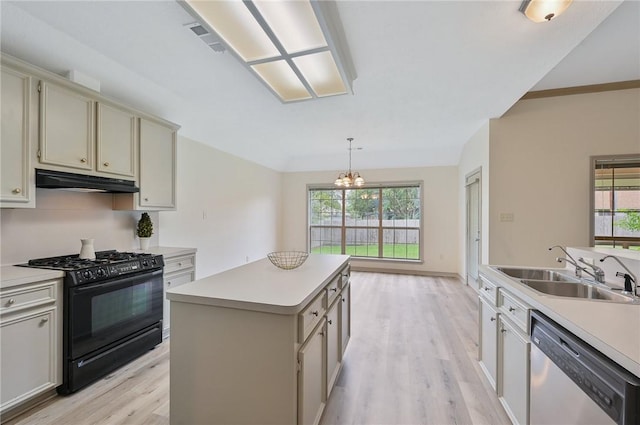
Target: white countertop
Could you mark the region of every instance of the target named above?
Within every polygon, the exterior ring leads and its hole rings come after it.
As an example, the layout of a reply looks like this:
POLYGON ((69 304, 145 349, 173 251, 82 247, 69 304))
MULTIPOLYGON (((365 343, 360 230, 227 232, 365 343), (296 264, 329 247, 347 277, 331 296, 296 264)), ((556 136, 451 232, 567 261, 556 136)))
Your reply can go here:
POLYGON ((526 302, 574 334, 635 375, 640 377, 640 304, 633 304, 615 303, 607 301, 579 299, 542 294, 494 270, 489 266, 481 266, 480 273, 526 302))
POLYGON ((65 275, 63 271, 33 268, 13 266, 2 266, 0 269, 0 288, 4 289, 15 286, 25 284, 51 279, 56 279, 61 278, 65 275))
POLYGON ((276 267, 266 258, 211 276, 188 283, 167 291, 167 298, 173 302, 184 302, 265 312, 281 314, 295 314, 301 311, 306 304, 348 263, 350 256, 340 255, 310 254, 305 263, 295 270, 283 270, 276 267))
POLYGON ((178 247, 170 247, 157 246, 153 247, 149 247, 147 250, 137 250, 134 252, 142 252, 149 253, 157 255, 162 255, 166 257, 171 257, 183 255, 187 255, 196 253, 197 249, 196 248, 178 247))

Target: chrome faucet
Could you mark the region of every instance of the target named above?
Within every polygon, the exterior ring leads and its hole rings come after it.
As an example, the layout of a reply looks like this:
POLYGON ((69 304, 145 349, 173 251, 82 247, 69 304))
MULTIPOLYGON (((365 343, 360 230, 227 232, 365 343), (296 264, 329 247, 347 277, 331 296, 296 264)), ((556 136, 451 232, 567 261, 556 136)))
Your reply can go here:
POLYGON ((592 268, 593 269, 593 273, 592 273, 587 270, 583 268, 584 272, 590 275, 594 278, 596 282, 601 283, 605 283, 605 274, 604 270, 596 265, 589 263, 582 257, 581 256, 578 260, 578 261, 592 268))
MULTIPOLYGON (((581 278, 582 276, 582 271, 586 271, 584 267, 581 267, 578 263, 561 245, 555 245, 547 249, 550 251, 554 248, 558 248, 563 251, 567 258, 563 258, 557 257, 556 260, 559 264, 563 261, 573 265, 575 268, 575 276, 581 278)), ((587 271, 587 273, 593 275, 587 271)))
MULTIPOLYGON (((626 271, 628 273, 625 277, 625 291, 632 292, 638 297, 638 283, 636 275, 617 257, 613 255, 608 255, 600 259, 600 262, 604 262, 607 258, 611 258, 618 262, 626 271), (632 283, 631 288, 627 288, 627 283, 631 283, 632 283), (627 275, 629 278, 630 282, 627 279, 627 275)), ((620 275, 617 272, 616 276, 620 275)))

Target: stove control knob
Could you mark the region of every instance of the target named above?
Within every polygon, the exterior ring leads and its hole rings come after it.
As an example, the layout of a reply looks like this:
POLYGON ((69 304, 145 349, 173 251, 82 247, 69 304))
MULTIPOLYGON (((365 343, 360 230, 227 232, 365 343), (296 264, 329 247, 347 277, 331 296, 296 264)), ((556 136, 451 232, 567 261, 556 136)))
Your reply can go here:
POLYGON ((85 279, 89 279, 93 277, 93 273, 89 270, 87 270, 83 272, 83 276, 85 279))
POLYGON ((143 267, 148 267, 148 265, 149 265, 147 260, 142 260, 142 262, 141 262, 143 267))
POLYGON ((102 268, 99 268, 96 272, 97 276, 100 277, 104 277, 106 275, 106 271, 102 268))
POLYGON ((154 265, 156 265, 157 264, 157 260, 154 258, 151 259, 151 264, 154 265))

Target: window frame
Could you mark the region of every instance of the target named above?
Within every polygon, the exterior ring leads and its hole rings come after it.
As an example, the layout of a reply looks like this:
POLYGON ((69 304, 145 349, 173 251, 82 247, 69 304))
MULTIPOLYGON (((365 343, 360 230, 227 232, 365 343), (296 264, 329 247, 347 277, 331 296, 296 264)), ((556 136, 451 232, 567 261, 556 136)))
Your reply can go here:
MULTIPOLYGON (((610 166, 618 162, 621 164, 636 162, 640 163, 640 154, 621 154, 617 155, 590 156, 590 207, 588 213, 590 214, 589 221, 589 237, 591 247, 598 247, 595 232, 596 192, 595 188, 596 180, 596 167, 598 162, 608 162, 610 166)), ((614 246, 618 244, 616 241, 620 242, 621 247, 624 247, 629 238, 635 247, 639 242, 637 238, 619 237, 612 235, 612 237, 604 239, 601 236, 599 240, 611 240, 614 246)))
MULTIPOLYGON (((311 252, 311 231, 312 227, 319 227, 336 228, 339 226, 312 226, 311 221, 310 201, 311 199, 310 195, 312 190, 335 190, 342 191, 343 195, 340 230, 341 234, 341 251, 346 245, 346 231, 351 228, 360 229, 366 229, 370 228, 375 229, 379 232, 378 239, 379 244, 384 242, 383 230, 392 229, 417 229, 418 233, 418 259, 400 258, 366 257, 351 255, 353 259, 365 261, 402 262, 400 263, 423 263, 425 250, 424 241, 424 182, 420 180, 413 180, 411 181, 384 182, 368 183, 365 186, 348 188, 338 187, 332 184, 307 184, 306 189, 306 244, 308 252, 311 252), (344 202, 346 190, 389 189, 404 187, 418 187, 420 211, 419 227, 404 228, 386 227, 382 225, 382 214, 379 215, 377 226, 346 226, 346 202, 344 202)), ((382 202, 379 207, 382 208, 382 202)))

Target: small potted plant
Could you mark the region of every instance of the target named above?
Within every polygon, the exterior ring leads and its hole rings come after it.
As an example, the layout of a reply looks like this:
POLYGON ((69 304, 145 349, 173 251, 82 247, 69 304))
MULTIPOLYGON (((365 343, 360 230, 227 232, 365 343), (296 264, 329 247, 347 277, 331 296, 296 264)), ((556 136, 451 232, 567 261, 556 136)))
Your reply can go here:
POLYGON ((139 220, 137 224, 137 229, 136 233, 140 240, 140 249, 144 250, 148 249, 150 239, 153 233, 153 224, 150 217, 148 213, 144 212, 139 220))

